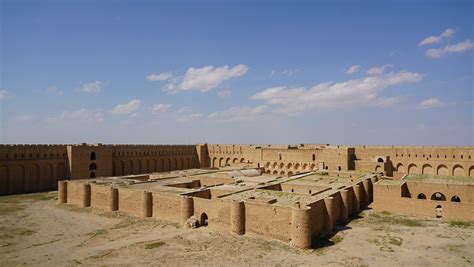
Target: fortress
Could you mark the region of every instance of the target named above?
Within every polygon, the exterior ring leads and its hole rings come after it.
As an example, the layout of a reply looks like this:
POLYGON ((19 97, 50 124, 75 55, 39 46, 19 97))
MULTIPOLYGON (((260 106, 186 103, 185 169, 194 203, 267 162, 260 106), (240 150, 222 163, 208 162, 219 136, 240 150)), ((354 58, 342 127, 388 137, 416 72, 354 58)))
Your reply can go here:
POLYGON ((393 147, 343 146, 307 144, 291 145, 223 145, 213 144, 185 145, 118 145, 83 144, 79 145, 0 145, 0 195, 46 191, 58 189, 60 203, 96 208, 109 211, 119 211, 143 217, 152 217, 193 227, 204 225, 241 235, 251 233, 288 242, 300 248, 310 248, 312 240, 322 234, 330 233, 336 225, 345 223, 369 204, 377 211, 387 211, 400 214, 457 220, 474 220, 474 147, 393 147))

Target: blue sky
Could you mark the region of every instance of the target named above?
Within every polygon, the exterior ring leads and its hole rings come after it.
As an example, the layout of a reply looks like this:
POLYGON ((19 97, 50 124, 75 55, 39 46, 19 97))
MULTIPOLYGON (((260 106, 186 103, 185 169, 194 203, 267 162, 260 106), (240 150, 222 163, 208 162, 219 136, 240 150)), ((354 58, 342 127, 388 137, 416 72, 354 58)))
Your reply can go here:
POLYGON ((77 143, 81 142, 130 143, 314 143, 388 145, 474 145, 473 58, 474 45, 472 1, 262 1, 1 1, 0 143, 77 143))

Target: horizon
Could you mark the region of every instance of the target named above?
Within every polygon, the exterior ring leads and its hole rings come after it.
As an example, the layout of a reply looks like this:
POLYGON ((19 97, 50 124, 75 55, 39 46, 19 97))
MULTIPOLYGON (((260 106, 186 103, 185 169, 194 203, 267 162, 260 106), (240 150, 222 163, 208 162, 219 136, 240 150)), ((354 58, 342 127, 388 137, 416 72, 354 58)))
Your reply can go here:
POLYGON ((1 57, 0 88, 0 144, 78 144, 85 143, 120 144, 329 144, 348 146, 445 146, 474 147, 473 55, 474 39, 472 24, 474 5, 471 1, 434 1, 419 3, 385 1, 337 2, 279 1, 271 4, 267 2, 203 1, 198 4, 187 1, 121 1, 117 2, 93 1, 7 1, 0 2, 0 49, 1 57))

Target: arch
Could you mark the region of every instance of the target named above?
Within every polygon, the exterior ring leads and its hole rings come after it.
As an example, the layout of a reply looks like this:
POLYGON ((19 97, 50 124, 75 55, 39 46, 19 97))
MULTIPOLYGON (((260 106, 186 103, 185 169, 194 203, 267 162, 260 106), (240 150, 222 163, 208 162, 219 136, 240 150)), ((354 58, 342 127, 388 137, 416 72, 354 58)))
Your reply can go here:
POLYGON ((230 166, 231 160, 230 158, 227 158, 225 164, 226 162, 226 166, 230 166))
POLYGON ((340 166, 338 166, 338 171, 341 171, 342 167, 340 166))
POLYGON ((469 177, 474 177, 474 166, 471 166, 469 169, 469 177))
POLYGON ((299 162, 298 164, 297 162, 294 167, 295 170, 299 168, 300 166, 299 162))
POLYGON ((433 193, 431 197, 431 200, 440 201, 446 201, 446 198, 444 194, 440 192, 435 192, 437 193, 433 193))
POLYGON ((200 221, 199 225, 202 226, 207 226, 209 222, 207 214, 203 212, 204 213, 201 213, 200 217, 200 221))
POLYGON ((9 170, 8 166, 7 166, 3 165, 5 166, 0 166, 0 195, 5 195, 9 194, 9 170))
POLYGON ((265 165, 265 168, 268 168, 266 169, 270 168, 271 163, 269 162, 268 161, 265 165))
POLYGON ((377 165, 375 169, 375 172, 382 172, 382 167, 379 165, 377 165))
POLYGON ((218 167, 217 164, 217 159, 215 156, 212 161, 212 167, 218 167))
POLYGON ((219 167, 223 167, 224 165, 224 160, 225 159, 221 158, 219 160, 219 167))
POLYGON ((422 167, 422 174, 434 174, 433 171, 433 169, 431 165, 429 164, 424 164, 422 167))
POLYGON ((275 170, 274 169, 273 174, 277 175, 279 173, 277 172, 279 171, 275 170))
POLYGON ((38 164, 34 164, 30 166, 27 179, 25 180, 24 191, 27 192, 37 192, 39 191, 40 177, 40 168, 38 164))
POLYGON ((302 170, 306 170, 308 168, 308 164, 306 163, 305 162, 302 166, 302 170))
POLYGON ((89 178, 96 178, 96 176, 95 172, 91 172, 89 178))
POLYGON ((465 174, 464 169, 463 167, 459 165, 455 165, 453 168, 452 173, 453 176, 464 176, 465 174))
POLYGON ((284 163, 280 163, 279 168, 282 169, 284 168, 284 163))
POLYGON ((444 165, 439 165, 437 168, 437 175, 442 175, 447 176, 449 175, 448 170, 448 168, 444 165))
POLYGON ((285 171, 281 171, 280 174, 281 175, 285 175, 285 171))
POLYGON ((96 154, 93 150, 90 155, 90 160, 96 160, 96 154))
POLYGON ((243 158, 241 158, 240 161, 240 163, 245 163, 245 159, 243 158))
POLYGON ((382 163, 384 162, 383 158, 379 158, 378 157, 377 162, 382 163))
POLYGON ((451 202, 461 202, 461 200, 459 196, 455 195, 451 198, 451 202))
POLYGON ((238 162, 238 158, 234 158, 232 163, 235 164, 239 163, 238 162))
MULTIPOLYGON (((278 167, 278 163, 276 162, 275 161, 272 165, 273 168, 277 168, 278 167)), ((474 168, 474 167, 473 166, 473 168, 474 168)))
POLYGON ((292 176, 293 174, 292 170, 291 172, 290 170, 288 173, 288 176, 292 176))
POLYGON ((39 188, 40 191, 44 191, 48 190, 52 188, 53 177, 53 166, 49 163, 48 163, 44 166, 43 171, 43 175, 40 179, 39 188))
POLYGON ((408 167, 408 174, 418 174, 418 169, 416 164, 410 164, 408 167))
POLYGON ((97 169, 97 165, 95 163, 91 163, 89 166, 89 170, 96 170, 97 169))
POLYGON ((268 168, 266 171, 266 174, 270 174, 271 172, 268 168))
POLYGON ((422 193, 420 193, 419 195, 418 193, 417 199, 424 199, 425 200, 426 199, 426 195, 422 193))
POLYGON ((288 163, 287 165, 287 169, 290 169, 292 167, 292 163, 288 163))
POLYGON ((316 164, 311 164, 311 170, 316 170, 316 164))
POLYGON ((402 163, 398 163, 400 164, 397 164, 397 171, 401 173, 405 173, 406 171, 406 170, 403 164, 402 163))

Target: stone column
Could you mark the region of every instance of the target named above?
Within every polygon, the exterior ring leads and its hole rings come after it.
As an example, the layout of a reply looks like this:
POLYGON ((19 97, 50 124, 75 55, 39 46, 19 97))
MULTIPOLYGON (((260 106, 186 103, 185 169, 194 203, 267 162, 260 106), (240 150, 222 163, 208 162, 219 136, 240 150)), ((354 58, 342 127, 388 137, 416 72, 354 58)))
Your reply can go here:
POLYGON ((91 203, 91 188, 90 184, 86 183, 83 183, 82 186, 82 207, 90 207, 91 203))
POLYGON ((189 218, 194 215, 194 205, 192 197, 188 196, 182 196, 181 201, 181 223, 184 225, 189 218))
POLYGON ((245 234, 245 206, 243 201, 233 201, 231 204, 231 232, 236 234, 241 235, 245 234))
POLYGON ((311 248, 311 208, 306 206, 302 208, 293 207, 291 217, 291 243, 292 245, 302 249, 307 249, 311 248))
POLYGON ((119 197, 118 193, 118 189, 116 188, 110 187, 110 204, 109 202, 110 207, 110 211, 117 211, 118 209, 118 201, 119 201, 118 197, 119 197))
POLYGON ((142 217, 151 217, 152 215, 152 193, 147 191, 143 191, 142 194, 142 217))
POLYGON ((58 203, 61 204, 67 203, 67 181, 58 181, 58 203))

